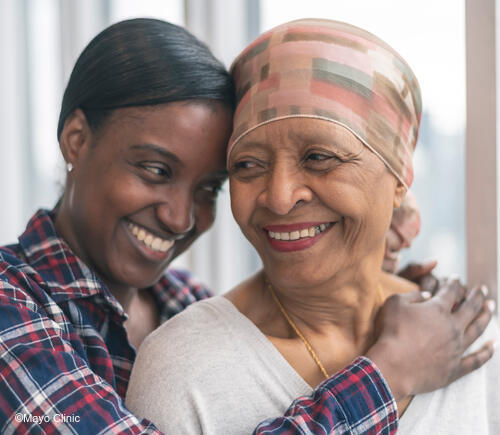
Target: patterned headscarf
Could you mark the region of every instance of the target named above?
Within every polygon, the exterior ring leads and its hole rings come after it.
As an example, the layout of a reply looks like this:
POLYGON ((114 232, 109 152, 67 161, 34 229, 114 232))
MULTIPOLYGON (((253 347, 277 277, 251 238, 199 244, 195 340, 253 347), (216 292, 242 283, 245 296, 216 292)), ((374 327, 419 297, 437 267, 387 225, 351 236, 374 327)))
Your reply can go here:
POLYGON ((285 118, 302 117, 321 119, 336 123, 348 129, 382 160, 392 173, 409 189, 413 179, 412 155, 416 143, 421 113, 421 97, 418 82, 406 62, 388 45, 368 32, 348 24, 329 20, 317 19, 303 19, 281 25, 261 35, 238 56, 231 68, 237 91, 237 106, 234 119, 234 129, 228 147, 228 156, 235 145, 247 134, 259 126, 285 118))

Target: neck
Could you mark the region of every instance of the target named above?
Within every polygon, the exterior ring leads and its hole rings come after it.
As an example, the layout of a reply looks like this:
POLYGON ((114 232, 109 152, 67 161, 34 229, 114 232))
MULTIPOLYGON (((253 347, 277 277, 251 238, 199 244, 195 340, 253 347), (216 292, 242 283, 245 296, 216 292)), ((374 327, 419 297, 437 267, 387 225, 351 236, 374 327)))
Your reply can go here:
MULTIPOLYGON (((380 261, 377 255, 376 258, 366 259, 361 266, 357 265, 354 271, 345 270, 326 282, 318 283, 306 286, 285 288, 274 285, 269 281, 284 309, 302 332, 307 334, 341 337, 361 348, 365 347, 372 337, 375 317, 382 303, 379 283, 381 278, 380 261)), ((290 328, 283 316, 277 316, 281 325, 285 335, 290 333, 290 328)), ((268 303, 276 305, 269 290, 266 288, 268 303)))
POLYGON ((130 308, 134 300, 138 297, 140 292, 137 288, 123 285, 119 285, 110 283, 104 278, 98 274, 100 278, 104 283, 110 292, 116 299, 120 304, 125 312, 125 313, 130 314, 130 308))

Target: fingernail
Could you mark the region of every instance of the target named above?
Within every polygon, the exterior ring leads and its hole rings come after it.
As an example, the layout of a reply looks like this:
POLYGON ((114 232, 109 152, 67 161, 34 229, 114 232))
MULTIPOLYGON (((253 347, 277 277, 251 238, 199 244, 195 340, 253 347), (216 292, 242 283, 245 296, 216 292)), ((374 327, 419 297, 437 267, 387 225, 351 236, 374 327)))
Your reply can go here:
POLYGON ((430 299, 432 295, 430 292, 426 291, 422 291, 421 294, 422 298, 426 300, 430 299))
POLYGON ((489 291, 486 285, 481 285, 481 288, 480 288, 484 296, 487 297, 489 291))
POLYGON ((487 306, 491 313, 493 313, 495 310, 496 305, 495 301, 490 299, 486 302, 487 306))
POLYGON ((448 281, 459 281, 460 279, 459 275, 455 273, 454 273, 450 275, 448 279, 450 280, 448 281))

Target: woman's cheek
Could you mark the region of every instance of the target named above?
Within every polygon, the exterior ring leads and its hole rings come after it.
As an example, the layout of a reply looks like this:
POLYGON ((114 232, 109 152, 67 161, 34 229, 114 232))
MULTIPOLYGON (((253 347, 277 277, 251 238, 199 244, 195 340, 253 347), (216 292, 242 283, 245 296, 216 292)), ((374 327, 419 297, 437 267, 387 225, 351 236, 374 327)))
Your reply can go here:
POLYGON ((196 219, 196 224, 199 232, 198 236, 208 230, 213 224, 215 220, 216 214, 216 203, 206 204, 208 205, 203 206, 199 213, 197 213, 196 219))
POLYGON ((241 227, 243 222, 244 208, 242 203, 242 199, 244 196, 243 190, 241 185, 238 181, 230 180, 230 186, 231 208, 235 220, 241 227))

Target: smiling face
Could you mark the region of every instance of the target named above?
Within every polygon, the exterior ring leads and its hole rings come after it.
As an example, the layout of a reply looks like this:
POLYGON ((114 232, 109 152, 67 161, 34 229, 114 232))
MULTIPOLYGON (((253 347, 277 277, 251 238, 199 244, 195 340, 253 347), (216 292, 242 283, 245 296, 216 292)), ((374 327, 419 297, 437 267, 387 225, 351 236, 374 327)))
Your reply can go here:
POLYGON ((393 209, 401 201, 404 189, 376 155, 367 148, 348 130, 334 123, 310 118, 291 118, 272 122, 261 126, 244 136, 231 152, 229 166, 232 212, 244 234, 257 250, 262 259, 267 273, 276 285, 289 286, 320 284, 336 276, 339 271, 353 274, 367 258, 373 258, 380 269, 385 243, 385 235, 390 222, 393 209))
POLYGON ((68 120, 65 127, 70 132, 63 132, 61 144, 66 160, 73 162, 74 170, 69 174, 62 205, 57 217, 56 226, 75 252, 103 278, 108 285, 142 288, 152 285, 158 280, 171 260, 187 249, 196 238, 210 227, 214 219, 216 194, 225 178, 225 150, 231 127, 231 112, 219 103, 179 102, 151 107, 134 107, 115 110, 98 131, 92 134, 80 111, 68 120))

